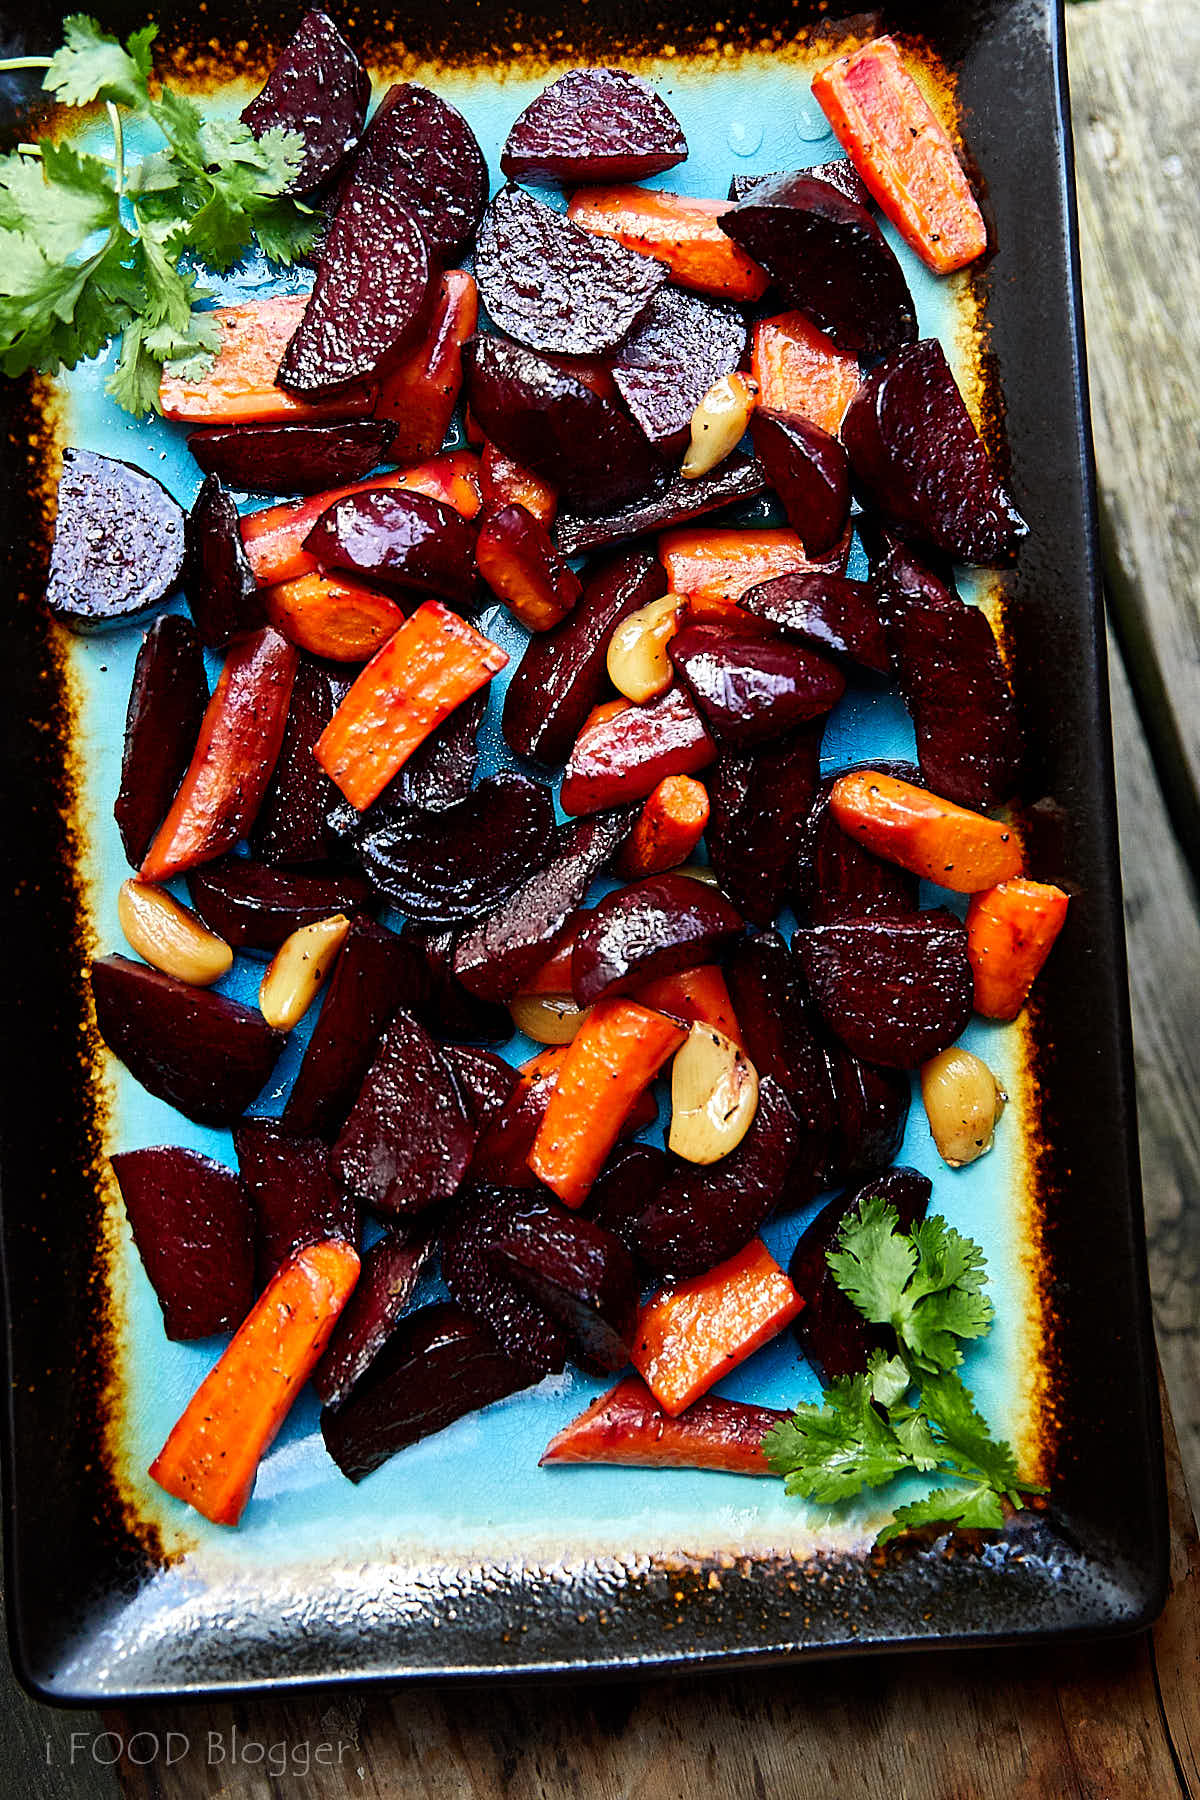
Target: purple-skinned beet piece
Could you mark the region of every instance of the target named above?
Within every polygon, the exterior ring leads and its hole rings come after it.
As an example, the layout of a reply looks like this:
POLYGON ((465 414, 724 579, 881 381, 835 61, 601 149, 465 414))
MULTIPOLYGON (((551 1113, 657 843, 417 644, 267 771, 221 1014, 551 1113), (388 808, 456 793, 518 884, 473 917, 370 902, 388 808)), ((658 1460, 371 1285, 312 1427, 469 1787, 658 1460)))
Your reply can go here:
POLYGON ((795 887, 809 809, 817 785, 824 718, 802 726, 783 741, 749 752, 725 752, 705 777, 712 809, 705 842, 720 885, 751 923, 765 927, 771 923, 795 887))
POLYGON ((751 196, 755 189, 793 174, 800 173, 811 179, 821 180, 834 187, 847 198, 866 208, 872 203, 869 190, 848 158, 839 158, 798 171, 775 171, 762 175, 735 174, 731 179, 728 196, 732 201, 739 202, 751 196))
POLYGON ((210 648, 224 647, 239 632, 257 629, 266 622, 261 599, 241 538, 238 513, 231 496, 216 475, 206 475, 187 520, 185 533, 187 548, 184 581, 189 607, 202 642, 210 648))
POLYGON ((604 1373, 614 1372, 628 1364, 638 1308, 638 1284, 633 1257, 621 1239, 590 1218, 584 1218, 551 1199, 530 1194, 521 1205, 510 1209, 487 1246, 490 1259, 564 1326, 584 1367, 604 1373))
POLYGON ((192 902, 207 925, 236 949, 273 954, 293 931, 338 913, 357 914, 372 906, 372 892, 365 878, 353 870, 318 872, 273 867, 233 855, 188 872, 187 880, 192 902))
POLYGON ((903 916, 850 917, 803 930, 796 939, 808 982, 826 1026, 857 1057, 892 1068, 913 1069, 953 1043, 965 1028, 973 1010, 973 982, 966 949, 966 930, 960 919, 944 908, 903 916))
POLYGON ((423 493, 399 489, 367 490, 340 498, 323 513, 305 539, 304 550, 329 567, 406 591, 415 589, 453 602, 460 608, 472 605, 478 597, 479 582, 475 559, 475 528, 455 510, 423 493))
POLYGON ((726 978, 746 1050, 761 1079, 765 1074, 778 1082, 790 1100, 798 1123, 806 1133, 827 1137, 835 1128, 836 1100, 825 1053, 813 1030, 812 1009, 800 962, 777 931, 769 930, 744 939, 736 947, 726 969, 726 978))
POLYGON ((473 1046, 456 1045, 448 1047, 449 1058, 470 1116, 482 1132, 494 1116, 501 1111, 513 1092, 518 1078, 515 1068, 495 1053, 473 1046))
POLYGON ((520 114, 509 132, 500 160, 503 173, 513 180, 544 179, 565 184, 639 181, 667 170, 687 158, 687 143, 679 123, 664 102, 645 81, 621 68, 602 67, 569 70, 547 86, 520 114))
POLYGON ((572 556, 682 524, 729 505, 758 496, 767 486, 765 473, 755 459, 735 452, 702 477, 687 479, 677 472, 661 475, 654 485, 630 502, 592 514, 560 509, 555 520, 554 535, 559 548, 565 555, 572 556))
POLYGON ((251 834, 251 852, 257 861, 273 866, 321 863, 336 849, 337 837, 328 822, 328 814, 341 795, 314 758, 313 748, 350 686, 349 676, 302 654, 293 685, 283 745, 251 834))
MULTIPOLYGON (((830 808, 830 796, 836 780, 849 770, 844 769, 824 779, 817 790, 805 827, 798 894, 808 918, 813 924, 825 924, 841 918, 876 915, 901 916, 917 910, 918 879, 897 865, 878 857, 841 830, 830 808)), ((901 780, 920 781, 920 773, 909 763, 888 761, 880 770, 901 780)))
POLYGON ((477 1186, 464 1191, 452 1208, 443 1239, 442 1273, 452 1299, 490 1330, 503 1352, 526 1368, 529 1380, 563 1368, 567 1354, 566 1334, 559 1321, 493 1258, 493 1247, 528 1202, 527 1191, 477 1186))
POLYGON ((911 1103, 912 1081, 907 1072, 862 1061, 839 1045, 829 1045, 825 1052, 829 1079, 835 1099, 835 1130, 829 1146, 827 1182, 866 1178, 886 1168, 900 1152, 911 1103))
POLYGON ((353 840, 361 830, 399 816, 414 808, 437 813, 460 803, 470 794, 479 756, 478 734, 488 702, 486 687, 455 708, 421 744, 370 807, 360 811, 335 790, 326 816, 330 831, 337 841, 353 840))
POLYGON ((139 868, 193 755, 209 696, 201 645, 191 622, 175 614, 155 619, 138 650, 127 711, 120 786, 113 811, 130 866, 139 868))
POLYGON ((825 654, 843 658, 875 674, 890 673, 891 660, 874 584, 830 573, 814 571, 786 573, 745 592, 739 602, 749 615, 762 619, 825 654))
POLYGON ((370 78, 355 53, 325 13, 315 9, 306 14, 292 39, 284 48, 261 92, 243 110, 241 118, 257 138, 272 128, 299 133, 304 142, 303 160, 287 191, 297 194, 309 194, 333 174, 359 141, 370 98, 370 78))
POLYGON ((111 1159, 138 1252, 162 1310, 165 1333, 172 1341, 188 1341, 236 1329, 250 1309, 254 1295, 253 1214, 235 1171, 185 1147, 162 1146, 119 1153, 111 1159))
POLYGON ((308 494, 362 479, 385 459, 395 429, 387 423, 369 418, 335 423, 269 423, 211 427, 191 433, 187 447, 205 473, 238 490, 276 494, 308 494))
POLYGON ((715 382, 739 367, 747 347, 747 327, 741 310, 680 288, 665 286, 654 297, 636 327, 617 352, 613 362, 613 378, 626 405, 650 442, 667 457, 678 457, 686 447, 693 412, 715 382))
POLYGON ((576 1005, 586 1008, 601 998, 631 992, 646 981, 714 961, 742 933, 743 918, 714 888, 673 871, 627 885, 604 897, 584 915, 572 950, 572 985, 576 1005))
POLYGON ((745 624, 703 623, 686 625, 671 638, 668 648, 671 661, 721 746, 731 749, 748 749, 781 738, 799 726, 832 710, 846 689, 842 672, 815 653, 777 635, 771 627, 749 621, 745 624))
POLYGON ((346 1398, 382 1350, 405 1313, 419 1280, 437 1247, 437 1234, 423 1223, 413 1227, 391 1226, 363 1253, 358 1281, 334 1328, 333 1335, 312 1376, 314 1389, 324 1405, 336 1407, 346 1398))
POLYGON ((253 1208, 256 1224, 256 1261, 259 1286, 265 1286, 296 1249, 335 1238, 356 1246, 359 1239, 358 1209, 352 1196, 342 1191, 333 1180, 328 1146, 320 1137, 295 1135, 272 1119, 243 1120, 232 1132, 243 1186, 253 1208))
MULTIPOLYGON (((440 1040, 458 1043, 503 1043, 512 1035, 512 1020, 505 1007, 478 995, 460 981, 454 970, 461 936, 452 928, 431 932, 422 932, 410 924, 404 927, 402 936, 420 947, 426 966, 429 986, 424 1017, 440 1040)), ((504 913, 506 904, 497 912, 504 913)))
POLYGON ((402 82, 391 86, 374 114, 339 199, 344 200, 348 194, 365 204, 373 194, 398 200, 414 214, 435 261, 448 261, 472 241, 483 214, 488 192, 487 166, 473 130, 460 112, 441 96, 418 83, 402 82))
POLYGON ((166 601, 180 587, 185 561, 185 520, 181 507, 154 477, 119 459, 69 447, 63 452, 63 466, 57 492, 57 514, 45 597, 48 608, 61 623, 82 634, 124 624, 134 616, 166 601))
POLYGON ((583 1214, 621 1239, 636 1257, 638 1253, 637 1233, 642 1215, 653 1200, 669 1166, 665 1152, 655 1145, 635 1142, 616 1145, 589 1191, 582 1208, 583 1214))
POLYGON ((850 513, 851 496, 848 457, 840 442, 812 421, 793 414, 758 408, 751 417, 751 438, 768 480, 779 497, 790 525, 799 534, 808 554, 816 558, 827 553, 842 539, 850 513))

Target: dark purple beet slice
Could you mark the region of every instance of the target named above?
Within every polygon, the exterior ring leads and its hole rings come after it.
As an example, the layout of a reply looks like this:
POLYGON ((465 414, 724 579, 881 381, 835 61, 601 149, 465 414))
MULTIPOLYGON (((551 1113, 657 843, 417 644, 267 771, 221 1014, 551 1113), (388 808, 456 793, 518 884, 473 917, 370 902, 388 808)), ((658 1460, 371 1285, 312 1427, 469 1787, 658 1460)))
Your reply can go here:
POLYGON ((687 143, 677 119, 647 83, 622 68, 571 69, 547 86, 520 114, 509 133, 500 159, 503 172, 512 179, 544 178, 566 184, 638 181, 671 168, 688 156, 687 143))
POLYGON ((409 1229, 392 1225, 363 1255, 359 1277, 352 1295, 340 1315, 327 1348, 312 1376, 315 1391, 325 1405, 337 1407, 349 1394, 387 1342, 405 1312, 423 1272, 438 1245, 435 1233, 420 1226, 409 1229))
POLYGON ((706 837, 710 859, 720 885, 751 923, 769 925, 795 886, 798 863, 804 841, 806 821, 817 782, 824 719, 802 726, 783 742, 749 753, 725 752, 705 775, 712 811, 706 837))
POLYGON ((554 1201, 531 1195, 509 1212, 492 1237, 488 1250, 492 1260, 565 1327, 584 1366, 602 1372, 614 1372, 628 1364, 640 1294, 633 1259, 625 1243, 601 1225, 570 1211, 554 1201))
POLYGON ((594 512, 636 497, 655 485, 663 466, 638 427, 612 403, 577 378, 524 347, 496 337, 476 338, 467 345, 468 397, 472 414, 485 436, 516 461, 548 481, 568 501, 594 512))
POLYGON ((277 494, 309 494, 366 477, 385 457, 395 429, 383 421, 361 419, 337 423, 252 424, 233 427, 215 427, 193 432, 187 441, 190 450, 204 472, 239 490, 277 494))
POLYGON ((418 83, 404 82, 391 86, 372 119, 356 157, 346 190, 361 197, 374 194, 403 203, 417 219, 434 259, 445 262, 470 243, 480 223, 488 193, 487 167, 476 137, 463 115, 445 99, 418 83))
POLYGON ((459 1418, 527 1386, 532 1378, 527 1368, 504 1356, 487 1330, 453 1304, 439 1301, 403 1319, 338 1408, 324 1408, 320 1424, 329 1455, 351 1481, 360 1481, 402 1449, 449 1426, 459 1418))
POLYGON ((549 789, 514 772, 504 771, 481 782, 464 800, 438 812, 409 809, 361 831, 356 838, 359 857, 371 885, 420 926, 449 926, 490 913, 548 859, 553 844, 554 806, 549 789))
POLYGON ((161 1307, 166 1336, 173 1341, 186 1341, 236 1329, 250 1309, 254 1295, 253 1218, 235 1171, 187 1148, 162 1146, 119 1153, 111 1159, 138 1251, 161 1307))
POLYGON ((457 804, 469 796, 479 757, 478 734, 488 702, 486 687, 455 708, 442 724, 426 738, 372 805, 364 811, 355 808, 336 791, 326 816, 331 833, 339 840, 353 839, 364 826, 375 826, 415 808, 438 812, 457 804))
POLYGON ((864 379, 846 413, 841 432, 857 485, 900 534, 929 544, 955 560, 984 565, 1008 563, 1027 528, 991 464, 939 342, 929 338, 884 360, 864 379))
POLYGON ((518 1079, 516 1070, 501 1057, 485 1049, 456 1045, 448 1049, 449 1059, 471 1118, 482 1131, 494 1115, 502 1109, 511 1095, 518 1079))
POLYGON ((690 480, 677 473, 660 477, 651 489, 630 502, 593 515, 562 509, 556 517, 554 532, 558 546, 565 555, 572 556, 680 524, 762 493, 767 485, 764 472, 755 459, 735 452, 707 474, 690 480))
POLYGON ((631 884, 604 897, 584 918, 572 951, 572 984, 576 1004, 585 1008, 604 996, 628 993, 646 981, 714 961, 742 932, 743 918, 714 888, 673 871, 631 884))
POLYGON ((295 1250, 312 1243, 338 1239, 356 1246, 360 1240, 358 1210, 353 1197, 339 1189, 332 1177, 328 1146, 320 1137, 294 1135, 272 1119, 244 1120, 234 1128, 233 1139, 243 1185, 251 1203, 256 1221, 256 1255, 258 1283, 264 1287, 295 1250))
MULTIPOLYGON (((919 883, 909 872, 876 856, 841 830, 828 803, 837 774, 822 780, 807 820, 803 851, 803 872, 798 885, 805 900, 807 917, 816 925, 839 919, 873 915, 899 916, 916 911, 919 883)), ((889 763, 885 771, 902 779, 919 780, 919 773, 909 764, 889 763)))
POLYGON ((280 361, 278 384, 303 396, 323 397, 354 381, 369 379, 386 370, 421 334, 429 320, 437 289, 436 272, 419 222, 399 198, 380 190, 364 192, 352 181, 329 229, 308 306, 280 361))
POLYGON ((777 931, 771 930, 746 938, 737 945, 725 971, 738 1024, 750 1058, 760 1077, 771 1076, 787 1094, 798 1123, 806 1133, 828 1136, 835 1126, 836 1101, 826 1056, 809 1023, 812 1010, 800 962, 777 931))
POLYGON ((662 1187, 640 1221, 637 1245, 644 1261, 664 1274, 682 1277, 699 1274, 731 1256, 754 1236, 784 1197, 800 1137, 792 1107, 777 1080, 760 1074, 758 1106, 749 1130, 739 1146, 717 1164, 702 1166, 673 1160, 662 1187))
POLYGON ((869 211, 827 183, 800 171, 763 183, 721 218, 722 229, 771 275, 789 302, 807 314, 844 350, 884 356, 917 337, 916 313, 901 266, 869 211))
POLYGON ((844 534, 850 513, 851 496, 848 457, 839 441, 810 420, 795 415, 759 408, 751 417, 751 436, 759 459, 784 508, 789 523, 800 536, 808 554, 816 558, 832 550, 844 534))
POLYGON ((384 1026, 399 1007, 422 1015, 428 999, 430 982, 424 954, 420 946, 365 917, 354 918, 325 991, 323 1002, 283 1115, 283 1124, 292 1132, 336 1137, 360 1089, 384 1026))
POLYGON ((251 834, 251 849, 256 860, 274 866, 323 862, 335 850, 338 838, 327 822, 329 811, 341 796, 313 756, 313 748, 351 684, 345 675, 302 654, 292 689, 283 745, 251 834))
POLYGON ((364 1204, 387 1216, 413 1216, 455 1193, 469 1164, 477 1135, 447 1056, 412 1014, 399 1009, 383 1034, 358 1096, 332 1150, 336 1177, 364 1204))
POLYGON ((616 1146, 589 1191, 582 1209, 585 1215, 619 1238, 634 1255, 638 1254, 638 1229, 642 1215, 653 1200, 666 1175, 669 1166, 665 1152, 654 1145, 636 1142, 616 1146))
POLYGON ((927 1177, 910 1168, 892 1168, 858 1189, 838 1196, 821 1209, 799 1239, 788 1267, 789 1277, 806 1304, 792 1326, 804 1354, 823 1383, 864 1371, 872 1349, 885 1345, 894 1352, 894 1339, 886 1329, 870 1326, 839 1287, 828 1264, 827 1253, 835 1247, 843 1220, 857 1212, 865 1199, 878 1195, 896 1208, 901 1228, 907 1232, 925 1214, 932 1187, 927 1177))
POLYGON ((186 557, 184 581, 189 607, 203 644, 211 648, 224 647, 238 633, 259 628, 266 622, 255 578, 242 543, 237 510, 229 493, 215 475, 206 475, 186 522, 186 557))
POLYGON ((810 720, 831 711, 845 691, 845 679, 836 667, 808 649, 759 628, 703 623, 683 627, 668 645, 671 661, 719 742, 727 748, 748 749, 781 737, 810 720))
POLYGON ((364 878, 355 871, 313 873, 271 867, 246 858, 231 856, 188 872, 187 881, 193 904, 208 926, 237 949, 273 953, 293 931, 337 913, 359 914, 372 905, 371 889, 364 878))
POLYGON ((741 310, 683 289, 666 286, 655 295, 640 322, 614 358, 613 377, 622 398, 649 440, 666 456, 673 458, 681 454, 687 443, 692 413, 714 383, 740 366, 747 346, 747 327, 741 310))
POLYGON ((837 1045, 827 1048, 826 1061, 835 1099, 836 1129, 831 1142, 827 1178, 828 1182, 865 1178, 887 1168, 900 1152, 911 1102, 912 1086, 909 1073, 865 1062, 837 1045))
POLYGON ((664 266, 584 229, 518 187, 508 185, 492 198, 475 244, 475 274, 481 300, 494 327, 528 348, 558 355, 600 356, 612 351, 633 328, 667 278, 664 266))
POLYGON ((1014 702, 990 622, 979 608, 967 604, 897 544, 876 573, 876 586, 902 694, 914 722, 922 782, 936 793, 967 808, 987 811, 1011 799, 1022 772, 1023 742, 1014 702))
POLYGON ((843 657, 874 673, 889 673, 891 661, 874 585, 825 572, 796 572, 784 574, 745 592, 739 602, 750 615, 763 619, 825 653, 843 657))
POLYGON ((88 451, 66 448, 57 495, 57 515, 45 598, 50 611, 64 624, 84 633, 123 623, 136 614, 162 603, 181 586, 185 554, 185 519, 181 508, 157 479, 120 460, 88 451))
POLYGON ((287 1038, 268 1026, 260 1013, 208 989, 198 989, 123 956, 111 955, 92 962, 91 977, 98 1031, 103 1040, 143 1087, 199 1124, 229 1125, 245 1111, 267 1082, 287 1038))
POLYGON ((666 576, 661 566, 649 552, 632 552, 606 563, 586 579, 578 606, 558 627, 532 636, 506 691, 503 713, 503 732, 508 745, 518 754, 549 765, 563 765, 587 716, 605 688, 607 645, 619 621, 666 592, 666 576))
POLYGON ((802 174, 808 178, 824 181, 846 197, 864 207, 871 205, 871 193, 848 158, 839 158, 798 171, 776 171, 758 175, 736 174, 730 179, 729 198, 737 203, 746 199, 757 189, 793 174, 802 174))
POLYGON ((459 979, 473 994, 499 1003, 510 999, 546 958, 572 912, 581 905, 592 882, 627 837, 637 815, 637 808, 620 808, 568 822, 557 829, 553 854, 547 865, 524 883, 490 916, 462 935, 454 953, 454 969, 459 979))
POLYGON ((304 549, 327 566, 403 589, 435 594, 462 607, 472 603, 479 585, 475 559, 475 529, 460 513, 423 493, 398 489, 368 490, 342 498, 323 513, 305 540, 304 549))
POLYGON ((139 647, 127 710, 120 788, 113 810, 128 863, 139 868, 193 755, 209 696, 202 650, 192 623, 181 617, 169 614, 154 621, 139 647))
POLYGON ((426 963, 429 991, 424 1018, 440 1039, 457 1043, 503 1043, 513 1035, 512 1020, 505 1007, 478 996, 463 985, 454 972, 459 935, 452 929, 435 932, 421 932, 411 925, 405 925, 402 936, 420 947, 426 963))
POLYGON ((855 1056, 893 1068, 915 1068, 955 1041, 969 1021, 973 1006, 973 985, 963 923, 945 908, 903 917, 846 918, 799 933, 797 944, 814 998, 829 1029, 855 1056))
POLYGON ((260 93, 244 108, 241 117, 257 138, 272 128, 299 133, 304 141, 304 157, 288 191, 307 195, 332 175, 357 143, 364 124, 370 97, 370 78, 355 53, 325 13, 315 9, 308 12, 280 56, 260 93))
POLYGON ((556 1318, 493 1259, 493 1247, 528 1201, 527 1192, 479 1185, 464 1192, 454 1206, 443 1239, 442 1274, 452 1299, 488 1328, 505 1354, 523 1366, 529 1380, 563 1368, 567 1355, 566 1333, 556 1318))

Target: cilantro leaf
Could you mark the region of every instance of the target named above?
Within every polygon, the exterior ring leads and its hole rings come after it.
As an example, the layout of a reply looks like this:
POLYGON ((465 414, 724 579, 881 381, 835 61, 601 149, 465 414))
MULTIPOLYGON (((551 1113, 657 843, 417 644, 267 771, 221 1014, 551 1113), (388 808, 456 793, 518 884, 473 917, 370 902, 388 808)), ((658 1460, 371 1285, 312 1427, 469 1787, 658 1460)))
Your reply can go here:
POLYGON ((840 1249, 828 1252, 827 1260, 839 1285, 869 1322, 893 1325, 906 1310, 904 1291, 917 1263, 916 1251, 909 1238, 898 1231, 899 1219, 895 1208, 875 1195, 864 1199, 858 1213, 845 1220, 837 1236, 840 1249))
POLYGON ((852 1497, 864 1487, 878 1487, 914 1464, 887 1420, 873 1403, 867 1375, 836 1378, 826 1391, 823 1406, 802 1404, 790 1419, 778 1422, 764 1437, 763 1448, 772 1471, 785 1477, 786 1491, 826 1504, 852 1497))
POLYGON ((957 1339, 979 1337, 987 1331, 994 1311, 990 1301, 982 1293, 986 1268, 980 1247, 936 1217, 919 1222, 910 1233, 900 1233, 895 1209, 873 1195, 840 1228, 837 1247, 826 1257, 840 1287, 869 1322, 892 1325, 900 1344, 922 1369, 954 1368, 962 1359, 957 1339))
POLYGON ((943 1372, 923 1379, 922 1392, 928 1411, 935 1420, 942 1439, 942 1461, 951 1463, 966 1475, 981 1476, 1000 1492, 1035 1491, 1021 1483, 1015 1457, 1011 1447, 1005 1440, 993 1438, 986 1422, 976 1408, 973 1396, 956 1373, 943 1372))
POLYGON ((64 22, 64 44, 52 58, 43 82, 44 89, 54 93, 61 103, 81 107, 99 99, 132 108, 144 107, 148 100, 148 80, 151 66, 150 47, 157 34, 157 26, 151 25, 131 35, 124 50, 116 38, 103 32, 96 19, 83 14, 69 16, 64 22))
POLYGON ((1004 1513, 1000 1496, 989 1486, 982 1484, 972 1488, 941 1488, 925 1498, 897 1508, 892 1522, 880 1531, 877 1542, 884 1544, 908 1530, 928 1524, 936 1524, 967 1529, 997 1530, 1004 1525, 1004 1513))
POLYGON ((111 169, 97 157, 80 154, 71 147, 42 140, 40 158, 11 155, 0 159, 0 227, 25 233, 52 261, 66 262, 95 231, 110 231, 118 222, 118 202, 111 169))

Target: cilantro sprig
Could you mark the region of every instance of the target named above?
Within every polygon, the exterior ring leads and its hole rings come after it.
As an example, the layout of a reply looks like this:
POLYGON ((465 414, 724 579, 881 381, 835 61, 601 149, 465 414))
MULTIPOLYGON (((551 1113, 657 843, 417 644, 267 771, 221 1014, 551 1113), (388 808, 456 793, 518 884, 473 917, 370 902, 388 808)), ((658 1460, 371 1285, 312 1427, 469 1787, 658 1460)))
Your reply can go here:
POLYGON ((839 1287, 869 1323, 892 1327, 897 1352, 873 1351, 865 1372, 832 1380, 820 1405, 803 1404, 766 1434, 763 1447, 771 1469, 784 1478, 787 1492, 830 1506, 911 1472, 952 1478, 925 1498, 897 1508, 892 1521, 878 1534, 881 1543, 926 1523, 995 1530, 1004 1523, 1004 1504, 1019 1509, 1024 1495, 1045 1491, 1022 1481, 1011 1446, 994 1438, 959 1373, 963 1343, 986 1335, 995 1310, 985 1292, 986 1264, 979 1246, 935 1215, 902 1232, 896 1209, 878 1196, 868 1198, 844 1221, 827 1259, 839 1287))
POLYGON ((152 91, 151 47, 158 28, 150 24, 121 43, 84 14, 65 20, 63 45, 48 59, 22 58, 0 63, 0 69, 43 67, 43 88, 64 105, 83 108, 99 101, 107 110, 114 143, 110 159, 45 139, 0 159, 0 370, 12 377, 34 369, 52 374, 100 353, 113 338, 121 337, 120 355, 106 387, 119 404, 137 416, 156 410, 163 368, 195 380, 205 374, 218 343, 214 324, 197 305, 211 295, 200 283, 198 270, 228 271, 256 244, 272 262, 287 265, 309 253, 315 240, 317 218, 286 191, 304 156, 300 134, 272 128, 257 139, 241 121, 206 119, 194 102, 161 83, 152 91), (131 119, 154 128, 163 146, 132 162, 125 157, 125 125, 131 119))

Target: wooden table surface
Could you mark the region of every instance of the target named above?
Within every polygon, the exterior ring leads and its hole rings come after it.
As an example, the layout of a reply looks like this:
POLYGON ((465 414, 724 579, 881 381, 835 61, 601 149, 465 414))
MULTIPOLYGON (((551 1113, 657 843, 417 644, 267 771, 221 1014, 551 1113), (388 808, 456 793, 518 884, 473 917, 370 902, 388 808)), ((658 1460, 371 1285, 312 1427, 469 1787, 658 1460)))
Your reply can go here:
POLYGON ((1090 366, 1111 620, 1112 691, 1146 1212, 1160 1357, 1176 1429, 1168 1443, 1173 1545, 1171 1600, 1153 1633, 1104 1646, 922 1655, 666 1682, 305 1696, 235 1704, 141 1708, 111 1719, 38 1707, 0 1669, 0 1794, 19 1800, 182 1800, 412 1796, 414 1800, 635 1800, 797 1800, 886 1796, 888 1800, 1159 1800, 1200 1795, 1200 1549, 1187 1489, 1200 1496, 1200 606, 1200 470, 1195 383, 1200 372, 1200 215, 1196 197, 1200 118, 1193 91, 1200 60, 1200 9, 1195 0, 1083 0, 1068 15, 1090 366))

